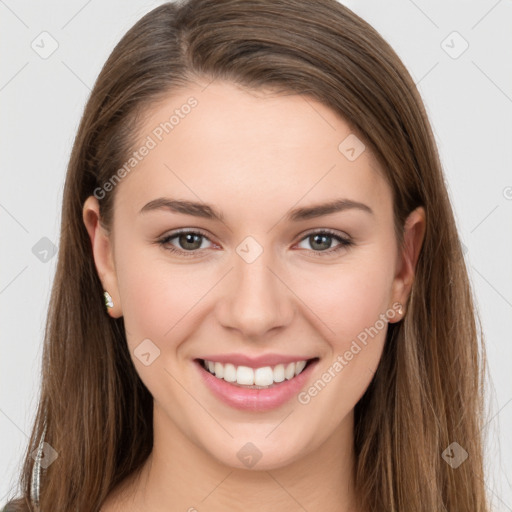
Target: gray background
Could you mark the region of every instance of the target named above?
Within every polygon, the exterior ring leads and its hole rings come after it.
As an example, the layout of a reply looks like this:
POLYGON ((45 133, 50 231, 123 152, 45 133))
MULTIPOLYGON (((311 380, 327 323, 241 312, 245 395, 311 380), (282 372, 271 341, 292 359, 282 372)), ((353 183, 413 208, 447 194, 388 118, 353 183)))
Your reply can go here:
MULTIPOLYGON (((1 120, 0 125, 1 162, 0 217, 2 235, 0 277, 0 320, 1 324, 0 391, 0 506, 15 482, 35 412, 38 397, 43 328, 56 261, 52 249, 58 242, 60 208, 65 170, 81 113, 97 74, 117 41, 144 13, 164 2, 107 0, 35 1, 0 0, 0 37, 3 50, 0 77, 1 120)), ((448 1, 376 0, 360 1, 346 0, 345 4, 373 25, 393 46, 411 72, 424 98, 437 140, 461 236, 467 250, 466 257, 486 337, 490 374, 486 454, 488 472, 487 485, 496 511, 512 511, 512 346, 510 334, 512 327, 512 0, 448 1)))

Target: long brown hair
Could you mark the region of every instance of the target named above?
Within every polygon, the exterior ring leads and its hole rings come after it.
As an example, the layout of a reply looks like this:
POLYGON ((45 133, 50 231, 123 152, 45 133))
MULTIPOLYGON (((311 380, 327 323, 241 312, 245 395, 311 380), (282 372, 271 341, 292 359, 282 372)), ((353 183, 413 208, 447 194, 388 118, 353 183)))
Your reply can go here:
MULTIPOLYGON (((45 441, 59 453, 57 459, 41 473, 40 509, 44 511, 97 511, 112 488, 143 465, 152 449, 152 397, 137 375, 127 348, 123 319, 111 319, 105 312, 102 287, 95 268, 90 241, 81 216, 84 201, 120 168, 134 147, 144 114, 155 102, 197 78, 227 80, 254 89, 269 88, 318 100, 342 116, 371 149, 384 170, 393 193, 395 223, 399 241, 406 216, 420 204, 426 211, 426 233, 404 322, 390 324, 382 358, 373 379, 355 410, 356 488, 362 509, 374 512, 487 511, 482 460, 483 374, 485 358, 463 255, 431 128, 414 82, 395 52, 370 25, 334 0, 191 0, 159 6, 136 23, 116 46, 99 75, 85 109, 73 147, 65 182, 59 254, 44 340, 41 396, 20 480, 22 496, 11 504, 12 510, 31 510, 30 489, 35 450, 46 425, 45 441), (470 455, 456 470, 442 458, 442 451, 455 441, 470 455)), ((102 223, 110 226, 115 189, 100 200, 102 223)))

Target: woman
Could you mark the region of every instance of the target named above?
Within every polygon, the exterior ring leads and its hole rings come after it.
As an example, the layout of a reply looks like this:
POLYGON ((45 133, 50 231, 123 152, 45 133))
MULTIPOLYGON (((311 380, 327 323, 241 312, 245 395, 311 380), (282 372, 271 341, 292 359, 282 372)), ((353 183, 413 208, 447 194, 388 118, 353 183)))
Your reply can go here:
POLYGON ((486 511, 481 443, 482 361, 473 305, 461 249, 430 126, 414 83, 396 54, 370 26, 336 1, 278 0, 193 0, 160 6, 142 18, 116 46, 96 82, 79 127, 66 179, 60 252, 45 337, 42 394, 21 479, 24 495, 7 509, 30 510, 30 501, 41 510, 264 510, 395 511, 486 511))

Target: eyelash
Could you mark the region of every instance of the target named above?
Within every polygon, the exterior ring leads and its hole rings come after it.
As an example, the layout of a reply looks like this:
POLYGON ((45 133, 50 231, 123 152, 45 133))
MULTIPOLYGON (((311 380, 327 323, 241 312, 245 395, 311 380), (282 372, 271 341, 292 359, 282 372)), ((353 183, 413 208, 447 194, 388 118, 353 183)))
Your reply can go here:
MULTIPOLYGON (((194 234, 199 235, 210 241, 206 233, 199 229, 193 230, 182 229, 174 232, 158 240, 157 243, 170 252, 187 257, 197 257, 200 249, 188 251, 182 250, 166 244, 168 244, 173 239, 182 234, 194 234)), ((319 234, 326 234, 335 239, 340 243, 333 248, 322 251, 310 250, 315 256, 324 257, 325 253, 331 255, 345 248, 348 248, 354 245, 354 242, 348 238, 343 237, 329 229, 324 229, 306 233, 299 241, 299 243, 311 236, 319 234)))

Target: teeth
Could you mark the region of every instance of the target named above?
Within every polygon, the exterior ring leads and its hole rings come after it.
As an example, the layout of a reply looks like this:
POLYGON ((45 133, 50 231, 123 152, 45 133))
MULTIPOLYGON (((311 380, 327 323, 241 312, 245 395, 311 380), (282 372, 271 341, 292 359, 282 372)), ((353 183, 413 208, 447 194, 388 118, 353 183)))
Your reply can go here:
POLYGON ((274 375, 272 367, 261 367, 263 368, 258 368, 254 370, 254 380, 256 385, 261 386, 271 386, 274 382, 274 375))
POLYGON ((228 382, 235 382, 237 376, 236 369, 234 365, 228 363, 228 364, 224 365, 223 372, 223 376, 222 378, 228 382))
POLYGON ((300 374, 302 372, 306 365, 306 361, 301 361, 296 363, 295 374, 296 375, 300 374))
POLYGON ((285 371, 283 363, 278 365, 273 368, 273 380, 278 383, 284 381, 285 379, 285 371))
POLYGON ((287 365, 285 369, 285 378, 288 380, 292 379, 295 375, 295 363, 291 363, 287 365))
POLYGON ((275 383, 279 383, 285 380, 290 380, 301 373, 308 362, 304 360, 287 364, 279 364, 274 367, 268 366, 254 369, 246 366, 239 366, 237 367, 230 363, 224 364, 218 362, 208 361, 204 360, 203 365, 207 370, 218 378, 223 379, 228 382, 234 383, 239 385, 257 388, 260 387, 267 387, 271 386, 275 383))
POLYGON ((239 366, 236 371, 236 383, 243 385, 255 385, 254 378, 254 370, 251 368, 243 366, 239 366))
POLYGON ((222 364, 217 362, 216 362, 214 366, 214 372, 210 372, 213 373, 220 378, 223 378, 224 372, 224 368, 222 364))

